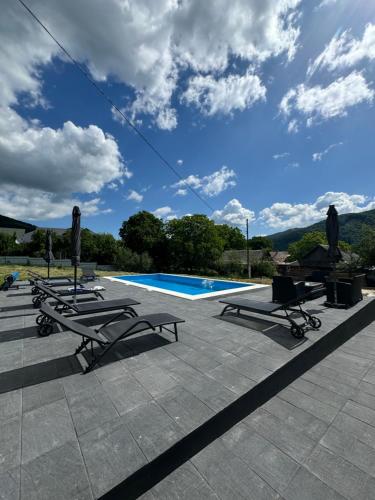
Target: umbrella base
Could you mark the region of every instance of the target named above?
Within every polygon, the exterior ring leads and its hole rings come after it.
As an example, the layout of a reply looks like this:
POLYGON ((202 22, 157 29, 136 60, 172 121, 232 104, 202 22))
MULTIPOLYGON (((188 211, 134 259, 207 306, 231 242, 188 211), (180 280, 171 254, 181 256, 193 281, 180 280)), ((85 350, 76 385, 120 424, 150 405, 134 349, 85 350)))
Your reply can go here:
POLYGON ((347 309, 349 306, 345 304, 330 302, 327 301, 323 304, 327 307, 339 309, 347 309))

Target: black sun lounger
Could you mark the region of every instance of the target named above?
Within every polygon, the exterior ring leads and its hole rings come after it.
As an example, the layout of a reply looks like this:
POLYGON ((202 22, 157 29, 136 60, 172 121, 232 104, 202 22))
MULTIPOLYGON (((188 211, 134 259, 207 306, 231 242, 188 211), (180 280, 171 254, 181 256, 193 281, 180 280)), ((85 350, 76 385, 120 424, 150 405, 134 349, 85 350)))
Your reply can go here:
MULTIPOLYGON (((70 297, 75 295, 75 290, 59 290, 39 284, 35 284, 38 290, 38 294, 32 300, 35 308, 39 308, 41 305, 47 298, 52 296, 52 294, 62 297, 70 297)), ((100 297, 103 301, 104 299, 103 295, 100 292, 100 290, 81 288, 77 288, 77 296, 86 295, 93 295, 97 298, 100 297)))
MULTIPOLYGON (((128 315, 132 317, 137 317, 138 315, 132 306, 140 305, 140 302, 134 300, 129 298, 124 298, 109 300, 87 302, 74 304, 70 299, 69 301, 51 292, 48 298, 53 298, 55 302, 53 305, 55 311, 67 317, 81 316, 85 315, 102 313, 114 311, 120 311, 104 324, 106 325, 115 321, 123 315, 128 315)), ((39 325, 38 332, 40 336, 47 336, 51 334, 53 329, 53 321, 47 321, 47 317, 42 313, 36 317, 36 323, 39 325)))
POLYGON ((132 318, 128 318, 108 326, 104 325, 100 328, 95 330, 63 316, 56 311, 48 304, 44 303, 40 310, 50 321, 55 322, 74 333, 82 337, 82 342, 75 352, 76 356, 78 354, 89 345, 91 352, 91 360, 83 373, 91 371, 98 362, 120 341, 130 336, 150 329, 154 331, 158 328, 160 332, 164 329, 172 333, 178 342, 177 324, 185 321, 167 313, 151 314, 132 318), (93 347, 94 341, 101 349, 100 354, 95 354, 93 347), (173 325, 173 330, 168 329, 166 325, 173 325))
POLYGON ((297 338, 302 338, 306 327, 309 326, 315 329, 319 329, 321 325, 321 320, 305 311, 301 307, 302 300, 298 302, 295 301, 284 304, 269 303, 265 302, 251 300, 243 298, 237 298, 233 297, 232 299, 220 300, 219 302, 226 305, 221 313, 222 317, 226 312, 235 311, 238 316, 241 310, 252 312, 257 314, 269 316, 288 320, 290 324, 290 331, 293 336, 297 338), (298 324, 288 313, 298 312, 304 318, 304 323, 298 324), (278 313, 279 311, 284 313, 284 315, 278 313), (292 306, 298 306, 296 308, 292 306))

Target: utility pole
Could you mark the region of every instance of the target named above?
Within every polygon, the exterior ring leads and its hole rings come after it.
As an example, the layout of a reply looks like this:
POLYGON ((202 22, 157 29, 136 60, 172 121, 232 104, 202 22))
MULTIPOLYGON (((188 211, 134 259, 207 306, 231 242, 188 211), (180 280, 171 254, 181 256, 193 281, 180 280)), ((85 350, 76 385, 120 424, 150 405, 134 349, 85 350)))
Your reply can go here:
POLYGON ((247 260, 247 264, 248 278, 251 278, 251 268, 250 264, 249 247, 249 230, 248 217, 246 220, 246 244, 247 260))

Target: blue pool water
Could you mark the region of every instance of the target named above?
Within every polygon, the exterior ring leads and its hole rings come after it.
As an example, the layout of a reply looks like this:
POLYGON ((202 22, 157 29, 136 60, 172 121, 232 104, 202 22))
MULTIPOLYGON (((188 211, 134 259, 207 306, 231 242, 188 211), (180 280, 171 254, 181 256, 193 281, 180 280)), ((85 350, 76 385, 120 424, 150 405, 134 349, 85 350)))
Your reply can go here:
POLYGON ((247 287, 254 286, 252 283, 242 283, 236 282, 215 280, 200 278, 157 273, 158 274, 129 275, 113 277, 126 282, 133 282, 146 287, 152 287, 193 296, 195 295, 208 294, 215 292, 226 291, 234 289, 239 289, 247 287))

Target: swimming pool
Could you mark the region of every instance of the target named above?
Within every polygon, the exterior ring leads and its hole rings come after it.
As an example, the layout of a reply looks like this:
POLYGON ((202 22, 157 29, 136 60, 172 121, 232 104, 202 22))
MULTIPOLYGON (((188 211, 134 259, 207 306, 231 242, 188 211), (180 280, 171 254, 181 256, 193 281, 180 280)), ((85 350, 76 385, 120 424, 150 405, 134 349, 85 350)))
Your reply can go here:
POLYGON ((266 286, 257 284, 205 278, 159 273, 153 274, 129 275, 111 277, 106 277, 110 280, 120 282, 127 285, 132 285, 144 288, 150 291, 156 291, 188 299, 193 300, 215 296, 221 296, 229 293, 252 290, 266 286))

